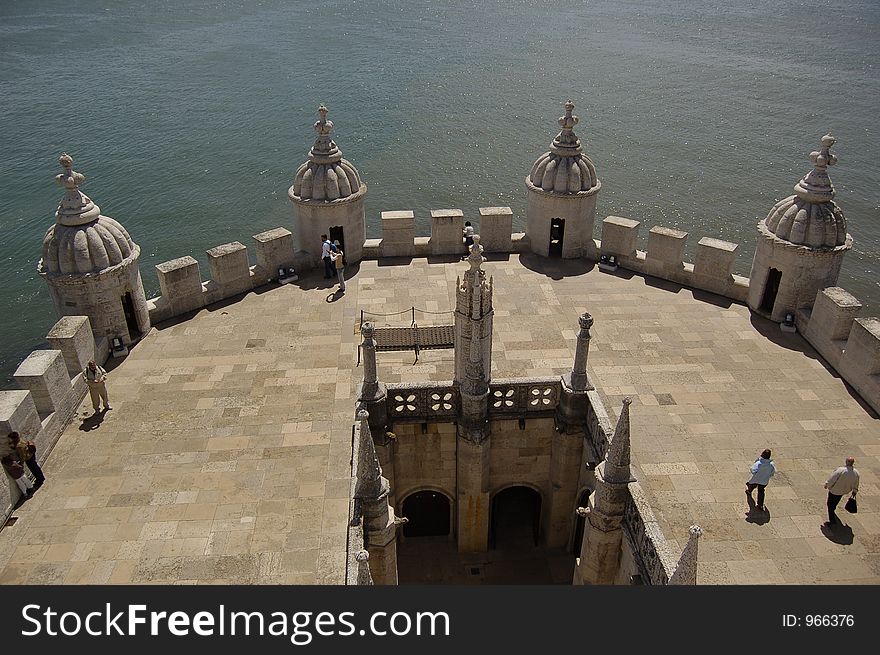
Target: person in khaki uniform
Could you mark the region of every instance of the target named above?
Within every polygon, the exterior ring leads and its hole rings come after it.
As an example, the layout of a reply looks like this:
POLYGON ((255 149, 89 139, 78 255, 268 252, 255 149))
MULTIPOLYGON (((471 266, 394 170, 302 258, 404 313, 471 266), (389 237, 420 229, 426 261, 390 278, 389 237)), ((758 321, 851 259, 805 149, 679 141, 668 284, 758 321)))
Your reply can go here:
POLYGON ((106 371, 101 367, 97 365, 94 361, 90 361, 82 374, 88 385, 91 400, 95 413, 98 413, 101 402, 103 400, 104 412, 113 408, 109 404, 106 386, 106 371))

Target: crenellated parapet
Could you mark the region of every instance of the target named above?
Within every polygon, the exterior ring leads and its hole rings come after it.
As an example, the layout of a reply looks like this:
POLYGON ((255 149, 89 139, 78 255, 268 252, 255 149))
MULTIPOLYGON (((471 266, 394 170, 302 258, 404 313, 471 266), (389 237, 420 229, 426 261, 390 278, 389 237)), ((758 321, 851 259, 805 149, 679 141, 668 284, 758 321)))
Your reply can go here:
MULTIPOLYGON (((46 337, 52 349, 35 350, 24 359, 13 374, 13 380, 20 389, 0 391, 0 437, 14 431, 35 442, 41 462, 49 454, 66 426, 72 419, 85 395, 87 388, 81 374, 87 363, 93 360, 103 364, 108 355, 108 340, 102 336, 95 339, 87 316, 65 316, 58 321, 46 337)), ((13 484, 0 485, 0 507, 4 521, 20 497, 18 487, 13 484)), ((0 454, 5 454, 8 446, 5 437, 0 442, 0 454)))
POLYGON ((314 267, 314 262, 304 253, 295 253, 293 247, 293 236, 289 230, 280 227, 253 236, 255 264, 251 266, 247 247, 236 241, 206 250, 211 276, 209 280, 203 282, 198 261, 189 255, 158 264, 156 269, 162 295, 148 301, 151 323, 157 323, 199 309, 221 300, 240 295, 269 282, 290 277, 290 269, 300 270, 314 267))
POLYGON ((858 318, 863 303, 840 287, 829 287, 819 291, 812 307, 800 310, 797 315, 797 327, 804 337, 865 400, 875 411, 880 411, 880 319, 874 317, 858 318))
POLYGON ((639 273, 664 279, 693 288, 708 291, 741 302, 746 302, 749 288, 749 279, 732 273, 739 245, 709 237, 700 238, 696 251, 696 262, 684 262, 684 253, 689 233, 672 228, 656 226, 649 231, 647 251, 637 250, 640 222, 624 217, 610 216, 604 219, 600 246, 600 268, 613 268, 617 266, 639 273))

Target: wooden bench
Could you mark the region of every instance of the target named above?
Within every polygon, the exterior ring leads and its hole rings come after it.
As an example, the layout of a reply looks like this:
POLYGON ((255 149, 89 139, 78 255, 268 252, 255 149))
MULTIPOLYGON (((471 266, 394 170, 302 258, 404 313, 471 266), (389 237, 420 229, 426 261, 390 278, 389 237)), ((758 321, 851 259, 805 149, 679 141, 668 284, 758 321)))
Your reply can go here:
POLYGON ((414 325, 409 327, 375 327, 374 337, 377 351, 390 351, 413 350, 417 361, 421 349, 450 349, 454 347, 454 325, 429 326, 423 327, 414 325))

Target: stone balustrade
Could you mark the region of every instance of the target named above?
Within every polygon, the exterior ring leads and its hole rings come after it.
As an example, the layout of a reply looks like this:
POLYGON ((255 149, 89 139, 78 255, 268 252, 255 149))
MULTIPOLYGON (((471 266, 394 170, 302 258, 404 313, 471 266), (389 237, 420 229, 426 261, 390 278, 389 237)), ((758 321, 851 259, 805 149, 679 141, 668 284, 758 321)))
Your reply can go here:
POLYGON ((677 564, 677 558, 664 535, 643 491, 637 482, 629 482, 628 487, 628 496, 624 510, 623 531, 632 552, 634 561, 645 583, 652 585, 667 585, 677 564))
POLYGON ((356 464, 359 460, 361 439, 360 432, 360 423, 356 420, 353 424, 353 435, 350 473, 351 477, 349 495, 348 531, 346 543, 346 568, 344 584, 352 586, 373 584, 368 562, 369 557, 364 555, 366 546, 363 517, 356 496, 357 479, 356 464))
MULTIPOLYGON (((20 390, 0 390, 0 455, 9 451, 4 436, 16 430, 25 438, 33 440, 37 447, 37 455, 41 463, 52 449, 66 426, 73 418, 87 391, 87 387, 81 375, 83 368, 91 359, 103 363, 108 355, 108 342, 104 336, 95 341, 88 318, 84 316, 66 316, 59 320, 46 336, 52 350, 37 350, 29 354, 15 371, 13 378, 20 390)), ((7 484, 0 485, 0 508, 4 520, 11 512, 20 497, 19 488, 5 475, 7 484)))
MULTIPOLYGON (((387 384, 387 409, 390 422, 448 422, 458 416, 461 403, 459 389, 450 382, 387 384)), ((490 419, 509 419, 513 417, 529 417, 552 416, 558 406, 561 390, 561 379, 556 377, 542 378, 493 379, 489 387, 488 412, 490 419)))

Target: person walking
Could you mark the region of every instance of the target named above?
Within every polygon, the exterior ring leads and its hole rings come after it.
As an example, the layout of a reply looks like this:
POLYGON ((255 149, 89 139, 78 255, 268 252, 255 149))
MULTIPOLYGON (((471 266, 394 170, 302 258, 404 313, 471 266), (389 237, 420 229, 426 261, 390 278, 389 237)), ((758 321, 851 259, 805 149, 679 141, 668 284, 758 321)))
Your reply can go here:
POLYGON ((19 459, 31 472, 35 478, 34 491, 42 486, 45 481, 45 477, 37 461, 36 452, 36 446, 33 441, 25 439, 21 439, 20 434, 16 431, 9 433, 9 444, 11 449, 15 452, 19 459))
POLYGON ((466 221, 462 232, 466 253, 461 259, 462 261, 466 260, 470 253, 471 246, 473 245, 475 232, 470 221, 466 221))
POLYGON ((26 473, 23 465, 13 450, 0 459, 0 463, 8 475, 15 481, 21 492, 22 496, 29 498, 33 493, 33 485, 26 473))
POLYGON ((91 400, 95 413, 98 413, 101 402, 103 400, 104 411, 113 409, 109 404, 108 396, 106 388, 106 371, 94 361, 90 361, 82 374, 88 385, 91 400))
POLYGON ((751 494, 757 486, 758 491, 756 508, 760 511, 765 511, 764 500, 765 502, 765 489, 776 470, 775 464, 771 459, 771 449, 765 449, 760 456, 750 468, 752 475, 746 485, 746 493, 749 498, 750 502, 755 502, 751 494))
POLYGON ((836 515, 835 511, 842 497, 848 493, 855 497, 859 487, 859 472, 854 467, 855 459, 851 456, 846 458, 845 465, 836 469, 824 484, 824 488, 828 490, 827 502, 828 520, 825 525, 830 527, 841 522, 836 515))
POLYGON ((336 275, 333 267, 331 258, 332 244, 326 234, 321 234, 322 244, 322 258, 325 273, 324 276, 325 279, 331 279, 336 275))
POLYGON ((345 292, 344 268, 345 267, 344 260, 344 254, 336 241, 331 250, 331 259, 335 266, 335 270, 339 281, 339 289, 341 292, 345 292))

